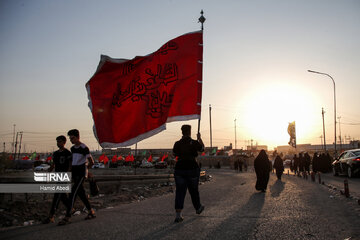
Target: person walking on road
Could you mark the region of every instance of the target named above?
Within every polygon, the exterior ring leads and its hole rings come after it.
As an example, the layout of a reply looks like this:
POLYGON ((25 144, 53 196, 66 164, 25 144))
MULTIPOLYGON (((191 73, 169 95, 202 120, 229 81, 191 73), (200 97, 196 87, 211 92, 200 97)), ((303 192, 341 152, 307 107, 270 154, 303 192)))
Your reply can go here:
POLYGON ((277 155, 275 159, 273 167, 275 168, 276 172, 276 173, 278 180, 281 180, 281 177, 283 173, 284 169, 283 161, 279 155, 277 155))
POLYGON ((204 210, 204 206, 200 202, 200 197, 198 188, 200 175, 200 170, 198 165, 196 161, 196 157, 198 156, 198 152, 204 152, 204 145, 199 132, 197 135, 197 140, 193 140, 191 137, 191 125, 184 125, 181 127, 182 133, 182 138, 174 144, 173 151, 174 155, 178 158, 175 167, 174 175, 176 187, 175 205, 176 215, 175 221, 176 223, 184 221, 181 212, 184 206, 184 201, 187 189, 189 191, 193 205, 196 211, 196 214, 200 214, 204 210))
POLYGON ((304 156, 305 158, 305 172, 307 172, 307 174, 310 174, 310 169, 311 159, 310 155, 306 152, 304 156))
POLYGON ((267 188, 267 185, 269 180, 269 176, 271 169, 270 162, 266 153, 265 150, 262 149, 259 154, 254 161, 254 166, 257 178, 257 181, 255 186, 256 190, 261 190, 259 191, 265 192, 267 188))
MULTIPOLYGON (((52 172, 54 168, 56 172, 70 172, 71 168, 72 156, 71 152, 67 149, 65 147, 66 141, 66 137, 62 135, 56 138, 57 144, 57 145, 59 149, 53 153, 53 162, 50 167, 48 172, 52 172)), ((68 197, 66 193, 55 193, 53 199, 50 211, 49 217, 44 220, 43 223, 45 224, 50 223, 54 223, 55 221, 55 216, 54 218, 55 213, 58 208, 60 201, 68 208, 68 197)))
POLYGON ((79 196, 82 201, 88 210, 88 214, 85 220, 91 219, 96 217, 95 212, 92 208, 87 197, 83 184, 88 174, 88 168, 91 168, 94 163, 94 161, 90 154, 89 148, 84 144, 80 140, 80 135, 78 129, 73 129, 68 131, 68 135, 72 144, 75 144, 71 147, 72 159, 72 178, 74 183, 69 197, 69 204, 66 213, 65 217, 57 225, 64 225, 70 223, 71 211, 74 205, 76 197, 79 196))

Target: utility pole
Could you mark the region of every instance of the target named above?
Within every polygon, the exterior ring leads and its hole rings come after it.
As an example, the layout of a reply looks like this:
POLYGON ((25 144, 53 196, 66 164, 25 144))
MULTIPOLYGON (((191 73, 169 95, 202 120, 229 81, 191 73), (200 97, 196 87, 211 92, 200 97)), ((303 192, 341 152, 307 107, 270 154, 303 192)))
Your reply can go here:
POLYGON ((11 151, 13 155, 15 151, 14 152, 15 148, 15 129, 16 123, 15 125, 14 123, 13 128, 14 126, 13 135, 12 150, 11 151))
POLYGON ((3 151, 5 154, 5 145, 6 145, 4 141, 3 143, 3 151))
POLYGON ((339 131, 340 137, 339 135, 340 145, 340 153, 342 150, 342 144, 341 131, 341 127, 340 122, 341 116, 338 117, 339 123, 339 131))
POLYGON ((209 113, 210 127, 210 147, 212 152, 212 126, 211 117, 211 113, 212 107, 211 109, 211 104, 209 104, 209 113))
POLYGON ((17 144, 19 132, 17 132, 16 135, 15 145, 14 149, 14 153, 13 154, 14 160, 16 160, 17 148, 17 144))
POLYGON ((19 151, 18 156, 20 160, 21 147, 23 132, 22 131, 18 133, 20 133, 20 140, 19 151))
POLYGON ((326 151, 326 138, 325 135, 326 137, 325 133, 325 129, 324 118, 324 114, 325 112, 323 108, 322 109, 322 115, 323 125, 323 129, 324 143, 324 151, 326 151))
POLYGON ((235 149, 237 149, 237 145, 236 132, 236 119, 234 120, 235 130, 235 149))

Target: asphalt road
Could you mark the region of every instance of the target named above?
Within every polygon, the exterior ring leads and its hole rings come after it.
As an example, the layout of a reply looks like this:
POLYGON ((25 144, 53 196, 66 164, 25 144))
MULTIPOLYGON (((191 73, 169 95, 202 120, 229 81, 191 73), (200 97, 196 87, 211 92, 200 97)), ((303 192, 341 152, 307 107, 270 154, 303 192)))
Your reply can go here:
POLYGON ((354 201, 332 193, 327 187, 304 179, 292 176, 283 176, 283 181, 277 181, 275 175, 271 174, 267 193, 259 193, 254 188, 256 178, 254 172, 242 173, 236 173, 232 170, 220 169, 214 169, 209 172, 213 177, 212 181, 200 186, 200 195, 206 210, 200 215, 196 215, 191 203, 189 196, 187 196, 183 213, 185 220, 181 223, 173 223, 174 217, 174 194, 170 193, 166 195, 128 204, 120 205, 110 209, 104 209, 97 212, 97 218, 89 221, 83 220, 84 215, 73 217, 71 224, 64 226, 58 226, 54 224, 25 227, 8 230, 0 230, 0 239, 126 239, 258 239, 345 239, 351 237, 351 239, 360 239, 360 206, 354 201))
MULTIPOLYGON (((349 178, 345 175, 333 176, 333 175, 332 171, 328 173, 321 173, 321 181, 326 185, 330 185, 336 188, 339 192, 340 190, 344 191, 344 180, 347 180, 348 182, 349 189, 350 195, 358 199, 360 199, 360 177, 358 176, 351 178, 349 178)), ((284 173, 285 174, 289 173, 288 172, 289 168, 285 168, 284 173)), ((314 181, 318 182, 318 175, 317 174, 314 181)), ((290 175, 294 175, 295 174, 289 171, 290 175)), ((310 181, 310 175, 309 177, 308 181, 309 179, 310 181)))

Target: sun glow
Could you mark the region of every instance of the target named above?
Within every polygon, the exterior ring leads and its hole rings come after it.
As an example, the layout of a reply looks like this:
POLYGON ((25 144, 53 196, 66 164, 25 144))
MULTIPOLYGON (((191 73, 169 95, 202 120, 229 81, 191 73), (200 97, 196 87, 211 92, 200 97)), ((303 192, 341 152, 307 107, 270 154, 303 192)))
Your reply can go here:
POLYGON ((279 145, 287 145, 289 140, 289 136, 287 132, 288 122, 296 121, 296 131, 298 143, 301 142, 303 143, 311 141, 309 139, 314 136, 315 126, 318 122, 318 109, 314 106, 317 101, 315 97, 304 88, 299 87, 282 83, 277 83, 258 87, 255 91, 244 96, 242 100, 242 109, 244 110, 241 117, 248 136, 250 136, 260 144, 265 144, 271 147, 279 145))

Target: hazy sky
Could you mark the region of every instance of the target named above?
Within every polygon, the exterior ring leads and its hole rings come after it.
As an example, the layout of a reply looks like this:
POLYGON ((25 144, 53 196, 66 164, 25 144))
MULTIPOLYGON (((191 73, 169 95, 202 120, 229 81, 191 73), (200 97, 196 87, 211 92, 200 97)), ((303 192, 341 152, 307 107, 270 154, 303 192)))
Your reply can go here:
MULTIPOLYGON (((85 84, 95 72, 101 53, 116 58, 130 58, 149 54, 171 39, 188 32, 199 30, 198 19, 202 8, 206 18, 204 36, 204 68, 201 131, 205 145, 209 146, 209 104, 212 105, 213 146, 223 147, 235 142, 235 118, 236 122, 237 148, 244 147, 252 139, 259 144, 265 144, 269 146, 288 145, 287 124, 296 120, 297 142, 319 144, 322 133, 321 107, 325 109, 326 143, 334 142, 333 83, 327 76, 308 73, 308 69, 329 73, 336 81, 337 116, 341 116, 341 135, 360 139, 360 26, 360 0, 298 0, 202 1, 144 1, 115 1, 66 0, 62 1, 38 0, 26 1, 0 0, 0 141, 6 143, 6 150, 10 151, 13 138, 13 124, 16 124, 16 131, 23 131, 23 142, 27 151, 51 151, 56 148, 55 137, 72 128, 79 128, 82 140, 92 149, 98 149, 92 130, 93 120, 89 109, 85 84)), ((181 134, 180 127, 183 122, 168 124, 167 130, 153 137, 138 143, 138 148, 171 148, 181 134)), ((197 128, 197 120, 188 122, 193 125, 193 134, 197 128)))

